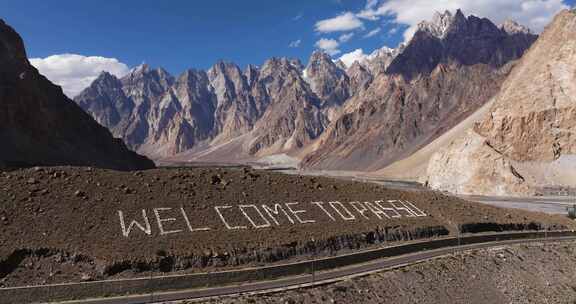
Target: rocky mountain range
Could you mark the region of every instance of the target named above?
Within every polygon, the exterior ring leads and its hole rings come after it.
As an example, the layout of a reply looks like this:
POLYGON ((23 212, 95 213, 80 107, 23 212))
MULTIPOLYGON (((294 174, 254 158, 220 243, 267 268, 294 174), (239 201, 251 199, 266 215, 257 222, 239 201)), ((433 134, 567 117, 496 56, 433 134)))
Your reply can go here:
POLYGON ((576 71, 574 67, 576 60, 576 12, 566 10, 557 15, 528 53, 524 56, 503 85, 501 90, 495 98, 488 113, 464 134, 433 156, 428 168, 426 180, 433 188, 459 193, 505 195, 526 195, 543 194, 546 188, 569 189, 576 189, 576 71))
MULTIPOLYGON (((2 145, 0 152, 0 168, 43 165, 48 166, 62 165, 91 166, 122 170, 132 170, 153 168, 154 164, 150 160, 131 151, 118 139, 113 138, 109 131, 96 122, 75 103, 64 95, 61 88, 53 84, 38 72, 28 61, 23 41, 16 31, 0 19, 0 141, 2 145)), ((100 113, 100 122, 107 126, 120 120, 119 112, 128 112, 134 101, 128 98, 120 100, 118 95, 111 95, 107 102, 118 107, 115 111, 101 112, 96 103, 91 113, 100 113)), ((105 86, 118 87, 117 80, 109 77, 105 86)))
POLYGON ((385 73, 377 75, 367 90, 351 98, 339 118, 333 122, 319 140, 317 150, 307 155, 303 162, 305 166, 313 168, 370 171, 377 170, 416 151, 445 132, 486 103, 497 91, 509 72, 512 65, 537 38, 528 32, 510 34, 487 19, 482 19, 472 16, 466 18, 460 10, 453 15, 449 12, 437 14, 432 22, 422 22, 414 37, 391 62, 385 73))
POLYGON ((267 156, 287 155, 305 168, 366 171, 376 170, 412 153, 439 136, 485 104, 498 90, 514 64, 538 37, 514 22, 507 22, 499 27, 489 20, 457 13, 438 13, 431 22, 422 22, 412 40, 396 49, 381 48, 366 58, 347 67, 319 50, 313 53, 306 68, 298 60, 272 58, 259 67, 249 65, 244 71, 233 63, 219 62, 207 71, 188 70, 176 79, 163 70, 140 66, 121 79, 104 73, 75 99, 80 106, 135 150, 157 160, 182 161, 231 162, 255 161, 267 156))

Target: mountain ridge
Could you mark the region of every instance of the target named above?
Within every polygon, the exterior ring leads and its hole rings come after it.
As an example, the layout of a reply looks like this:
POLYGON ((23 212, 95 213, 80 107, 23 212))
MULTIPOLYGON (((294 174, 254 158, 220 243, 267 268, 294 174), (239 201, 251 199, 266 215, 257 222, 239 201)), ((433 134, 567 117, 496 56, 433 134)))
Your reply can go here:
MULTIPOLYGON (((256 160, 267 155, 286 154, 301 159, 303 168, 349 169, 357 167, 362 170, 377 169, 425 144, 484 104, 497 88, 508 70, 507 64, 519 58, 537 36, 520 31, 511 35, 488 20, 471 16, 466 18, 459 9, 455 15, 446 12, 438 19, 446 21, 445 37, 440 39, 430 34, 424 25, 409 43, 396 49, 383 48, 375 51, 364 61, 357 61, 348 67, 319 51, 313 52, 306 68, 297 60, 282 58, 271 58, 260 67, 249 66, 242 71, 236 64, 219 61, 206 72, 209 81, 202 84, 202 97, 204 108, 195 111, 211 117, 197 120, 189 115, 174 116, 174 112, 181 112, 183 107, 157 108, 160 103, 179 105, 190 103, 190 96, 170 94, 175 81, 168 75, 142 65, 120 80, 127 98, 133 98, 136 106, 128 117, 129 123, 118 124, 120 131, 109 125, 116 136, 124 138, 131 148, 157 159, 187 161, 226 161, 226 154, 230 160, 256 160), (401 98, 411 98, 417 92, 408 88, 414 83, 421 83, 419 98, 424 98, 433 78, 443 95, 449 85, 455 86, 456 77, 467 76, 459 74, 458 69, 466 70, 473 76, 468 85, 473 88, 463 88, 460 98, 472 100, 468 103, 453 98, 445 107, 454 114, 445 113, 433 118, 432 127, 418 122, 424 113, 415 115, 407 127, 403 118, 388 117, 383 124, 393 129, 406 128, 408 133, 385 134, 359 122, 349 122, 360 127, 351 139, 339 138, 342 128, 348 124, 350 111, 383 111, 382 106, 390 107, 400 117, 405 110, 401 98), (351 148, 362 155, 383 137, 388 138, 371 152, 364 162, 373 162, 373 166, 359 163, 348 156, 351 148), (167 121, 162 128, 151 128, 148 122, 160 120, 161 116, 167 121), (483 50, 480 55, 470 58, 469 53, 474 47, 483 50), (477 96, 461 95, 473 91, 477 96), (146 72, 155 74, 145 79, 146 72), (477 67, 483 63, 491 68, 477 67), (440 125, 442 120, 448 121, 446 125, 440 125)), ((97 90, 92 94, 81 94, 75 100, 89 112, 98 117, 114 112, 112 108, 122 108, 123 103, 111 106, 97 90), (94 103, 102 105, 87 106, 94 103)), ((411 112, 419 112, 424 102, 415 100, 411 112)), ((111 118, 98 120, 106 123, 116 120, 111 118)))

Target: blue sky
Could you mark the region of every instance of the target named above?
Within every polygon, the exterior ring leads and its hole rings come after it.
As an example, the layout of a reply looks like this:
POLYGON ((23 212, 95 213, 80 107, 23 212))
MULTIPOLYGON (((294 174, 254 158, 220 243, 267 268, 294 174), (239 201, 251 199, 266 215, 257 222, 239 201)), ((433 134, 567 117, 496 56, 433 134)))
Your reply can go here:
POLYGON ((31 62, 52 81, 62 86, 70 97, 86 86, 104 69, 120 77, 131 68, 144 62, 154 67, 163 67, 176 75, 188 68, 208 68, 220 59, 234 62, 243 67, 250 63, 259 65, 272 56, 299 57, 305 64, 314 49, 322 48, 336 58, 355 50, 352 60, 360 59, 374 50, 383 46, 394 47, 408 38, 420 21, 430 19, 435 11, 463 9, 465 13, 489 18, 497 23, 509 18, 514 19, 538 32, 545 26, 560 9, 574 5, 574 0, 324 0, 226 0, 214 1, 192 0, 103 0, 99 1, 69 0, 1 0, 0 5, 0 16, 23 36, 31 62))
MULTIPOLYGON (((306 61, 321 35, 314 31, 314 24, 320 19, 329 18, 343 11, 358 10, 364 6, 364 1, 346 0, 339 1, 329 0, 270 1, 266 0, 244 1, 156 1, 141 0, 137 1, 71 1, 67 0, 49 1, 21 1, 3 0, 0 4, 1 16, 24 37, 29 57, 46 57, 53 54, 72 53, 116 58, 130 66, 145 62, 153 66, 162 66, 171 72, 178 73, 189 67, 209 68, 218 58, 233 61, 243 66, 250 63, 259 64, 271 56, 284 56, 297 57, 306 61), (289 47, 290 42, 301 40, 299 47, 289 47)), ((359 47, 373 49, 384 44, 395 44, 402 36, 398 34, 391 38, 381 35, 368 39, 357 39, 344 46, 342 52, 359 47)))

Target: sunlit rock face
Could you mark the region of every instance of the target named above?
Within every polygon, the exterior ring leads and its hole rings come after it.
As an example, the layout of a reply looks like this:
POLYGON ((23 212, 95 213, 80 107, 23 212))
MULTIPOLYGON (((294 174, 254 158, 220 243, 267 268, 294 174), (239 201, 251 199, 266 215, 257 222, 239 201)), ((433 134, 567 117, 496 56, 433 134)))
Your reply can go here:
POLYGON ((428 170, 428 180, 431 186, 438 189, 446 189, 464 193, 493 193, 493 189, 505 188, 497 194, 522 195, 540 193, 545 187, 576 188, 576 101, 576 71, 574 67, 576 60, 576 14, 566 10, 557 16, 526 55, 522 59, 505 83, 496 98, 489 114, 471 129, 465 139, 460 139, 435 157, 428 170), (462 172, 466 171, 470 178, 442 180, 442 172, 462 172), (467 145, 473 138, 476 144, 467 145))

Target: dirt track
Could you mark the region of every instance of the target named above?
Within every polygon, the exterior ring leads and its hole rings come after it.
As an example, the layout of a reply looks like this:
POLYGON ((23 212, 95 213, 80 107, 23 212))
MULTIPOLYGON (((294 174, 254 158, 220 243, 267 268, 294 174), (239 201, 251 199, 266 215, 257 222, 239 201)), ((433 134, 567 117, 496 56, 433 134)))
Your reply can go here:
POLYGON ((496 208, 466 201, 432 192, 414 192, 390 190, 380 186, 316 177, 292 176, 246 169, 214 169, 210 168, 162 169, 130 173, 84 168, 37 168, 0 173, 0 284, 6 286, 87 280, 127 276, 140 276, 147 271, 203 271, 216 268, 271 263, 304 256, 308 254, 331 254, 370 246, 385 239, 399 241, 455 233, 458 226, 465 225, 466 229, 523 229, 541 226, 550 228, 573 227, 573 222, 563 217, 496 208), (272 208, 280 203, 277 215, 268 213, 262 205, 272 208), (134 226, 128 231, 132 219, 137 219, 144 229, 134 226), (370 211, 363 202, 371 202, 375 209, 370 211), (323 202, 324 210, 312 202, 323 202), (150 228, 143 219, 144 209, 150 228), (336 200, 343 205, 329 205, 336 200), (389 200, 395 201, 395 211, 389 200))

